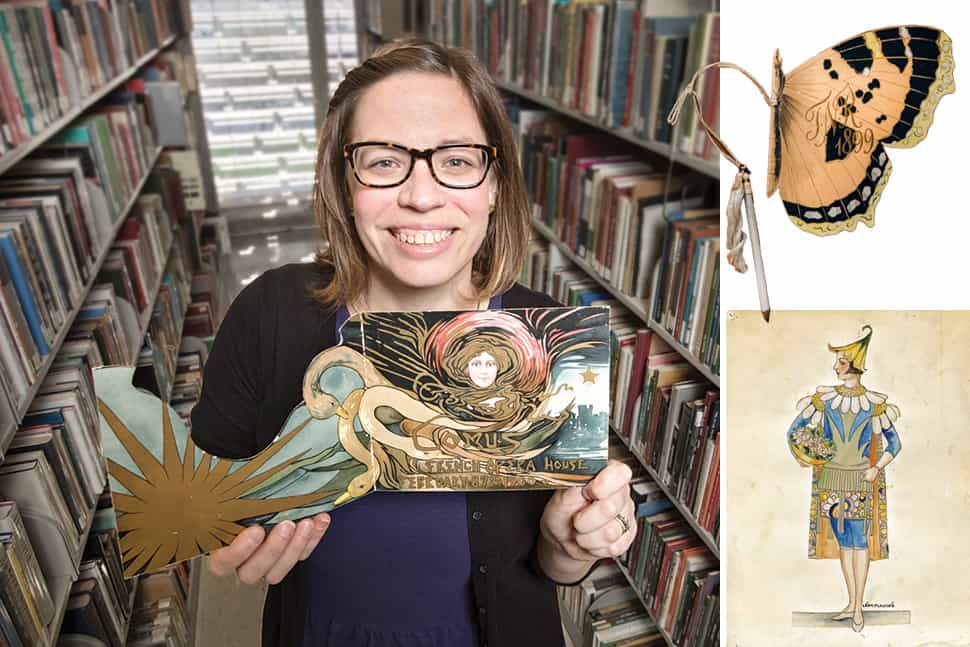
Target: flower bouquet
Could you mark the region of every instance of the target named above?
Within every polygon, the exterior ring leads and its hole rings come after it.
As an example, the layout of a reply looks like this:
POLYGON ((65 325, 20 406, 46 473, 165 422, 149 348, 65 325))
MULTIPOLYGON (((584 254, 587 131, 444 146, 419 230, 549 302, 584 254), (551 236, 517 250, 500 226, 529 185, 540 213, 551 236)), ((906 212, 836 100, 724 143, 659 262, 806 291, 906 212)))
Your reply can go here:
POLYGON ((788 439, 791 450, 796 457, 803 462, 812 465, 823 465, 833 458, 835 451, 833 443, 824 437, 820 426, 804 427, 790 433, 788 439))

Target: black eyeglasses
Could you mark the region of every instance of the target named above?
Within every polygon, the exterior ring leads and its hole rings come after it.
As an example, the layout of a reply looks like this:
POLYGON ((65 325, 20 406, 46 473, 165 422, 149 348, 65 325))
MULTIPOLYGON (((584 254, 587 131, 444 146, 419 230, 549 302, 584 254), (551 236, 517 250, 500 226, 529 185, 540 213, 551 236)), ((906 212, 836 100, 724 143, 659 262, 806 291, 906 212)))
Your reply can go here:
POLYGON ((427 162, 432 175, 439 184, 448 188, 467 189, 479 186, 485 179, 492 164, 497 158, 497 147, 480 144, 452 144, 421 150, 387 142, 366 141, 343 146, 343 155, 350 163, 357 181, 368 187, 389 188, 403 184, 410 176, 417 159, 423 159, 427 162))

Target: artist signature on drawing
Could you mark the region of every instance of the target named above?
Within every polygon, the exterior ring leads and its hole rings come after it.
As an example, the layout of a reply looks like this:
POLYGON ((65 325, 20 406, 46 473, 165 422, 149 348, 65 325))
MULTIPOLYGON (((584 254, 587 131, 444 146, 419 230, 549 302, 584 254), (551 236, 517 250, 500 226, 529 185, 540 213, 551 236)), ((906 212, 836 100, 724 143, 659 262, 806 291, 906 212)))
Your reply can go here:
POLYGON ((864 602, 863 605, 864 608, 895 608, 895 602, 884 603, 864 602))

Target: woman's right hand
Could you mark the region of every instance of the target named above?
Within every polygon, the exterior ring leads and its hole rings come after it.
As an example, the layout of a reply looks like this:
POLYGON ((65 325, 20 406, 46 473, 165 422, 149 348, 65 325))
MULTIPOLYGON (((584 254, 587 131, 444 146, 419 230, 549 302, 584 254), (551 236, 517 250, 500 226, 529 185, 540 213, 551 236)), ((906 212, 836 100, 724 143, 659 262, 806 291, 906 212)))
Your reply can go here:
POLYGON ((257 525, 245 529, 228 545, 210 552, 207 569, 214 575, 223 576, 235 571, 244 584, 254 584, 265 578, 269 584, 278 584, 298 561, 305 560, 312 552, 329 527, 330 517, 326 512, 295 522, 286 520, 276 525, 267 537, 264 529, 257 525))

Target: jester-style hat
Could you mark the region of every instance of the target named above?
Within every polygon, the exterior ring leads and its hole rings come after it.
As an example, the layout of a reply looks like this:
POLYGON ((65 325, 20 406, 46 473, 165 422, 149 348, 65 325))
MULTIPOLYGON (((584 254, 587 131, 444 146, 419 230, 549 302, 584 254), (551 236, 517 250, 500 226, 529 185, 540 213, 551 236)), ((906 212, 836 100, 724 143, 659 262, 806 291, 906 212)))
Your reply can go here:
POLYGON ((868 348, 872 333, 872 328, 868 324, 863 326, 864 336, 853 342, 840 346, 835 346, 828 344, 829 350, 848 360, 853 368, 861 372, 865 372, 865 364, 868 348))

